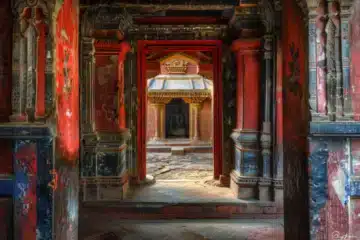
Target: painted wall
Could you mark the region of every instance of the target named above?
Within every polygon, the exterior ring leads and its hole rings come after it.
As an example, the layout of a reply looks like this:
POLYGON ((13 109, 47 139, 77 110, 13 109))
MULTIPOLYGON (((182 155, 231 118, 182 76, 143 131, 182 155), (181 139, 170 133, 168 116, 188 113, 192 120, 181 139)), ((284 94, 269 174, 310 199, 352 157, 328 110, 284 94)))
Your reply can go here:
MULTIPOLYGON (((360 195, 360 181, 358 181, 360 161, 359 158, 360 140, 357 136, 360 132, 360 126, 357 122, 360 118, 359 98, 360 86, 360 79, 358 75, 358 69, 360 65, 360 29, 359 25, 360 15, 360 1, 354 1, 354 14, 351 19, 349 25, 344 21, 342 25, 342 34, 347 34, 347 28, 350 27, 350 46, 347 41, 349 36, 342 35, 343 74, 342 79, 345 85, 348 78, 347 57, 350 51, 350 86, 344 88, 344 107, 346 113, 353 112, 354 117, 351 122, 338 121, 332 122, 310 122, 310 147, 309 156, 311 188, 310 204, 311 234, 311 239, 357 239, 360 234, 360 201, 358 200, 360 195), (351 105, 352 111, 348 111, 346 99, 349 93, 351 96, 351 105), (330 133, 333 137, 327 137, 330 133), (349 87, 352 91, 348 91, 349 87)), ((318 99, 324 101, 326 93, 320 84, 317 89, 318 99)), ((309 51, 310 59, 315 58, 313 54, 318 57, 321 51, 309 51)), ((322 75, 322 69, 316 68, 316 76, 322 75)), ((310 36, 309 41, 311 47, 313 42, 310 36)), ((321 106, 317 106, 320 113, 322 111, 321 106)), ((318 14, 324 14, 318 10, 318 14)), ((331 58, 331 56, 326 56, 326 58, 331 58)))
POLYGON ((118 122, 118 73, 119 75, 118 66, 118 62, 119 60, 117 54, 112 56, 96 56, 95 85, 95 114, 96 130, 104 132, 117 132, 119 127, 118 122))
POLYGON ((79 180, 78 169, 79 131, 79 61, 78 54, 79 14, 79 4, 78 0, 65 0, 56 2, 54 37, 55 35, 56 73, 56 93, 57 127, 56 150, 57 153, 55 166, 58 183, 54 193, 55 205, 55 239, 77 239, 78 219, 78 202, 79 180))
MULTIPOLYGON (((306 156, 307 156, 307 139, 308 125, 307 84, 306 79, 307 69, 307 53, 306 44, 307 34, 301 10, 295 1, 283 1, 282 18, 282 73, 279 74, 282 76, 282 98, 283 104, 281 106, 283 114, 283 125, 278 126, 278 128, 284 127, 280 131, 283 135, 278 137, 284 141, 277 144, 283 144, 283 166, 286 171, 284 171, 284 201, 285 235, 285 239, 309 239, 309 230, 306 222, 309 218, 308 212, 309 207, 308 202, 308 180, 306 156)), ((278 169, 278 171, 283 171, 283 169, 278 169)))
MULTIPOLYGON (((312 137, 310 143, 310 152, 309 159, 311 166, 311 227, 311 233, 312 239, 344 239, 359 236, 360 230, 359 203, 358 196, 360 192, 359 182, 353 179, 358 174, 356 169, 359 162, 360 138, 332 137, 333 138, 324 137, 312 137)), ((341 131, 346 132, 345 126, 337 126, 341 131)), ((321 129, 320 125, 316 128, 321 129)))

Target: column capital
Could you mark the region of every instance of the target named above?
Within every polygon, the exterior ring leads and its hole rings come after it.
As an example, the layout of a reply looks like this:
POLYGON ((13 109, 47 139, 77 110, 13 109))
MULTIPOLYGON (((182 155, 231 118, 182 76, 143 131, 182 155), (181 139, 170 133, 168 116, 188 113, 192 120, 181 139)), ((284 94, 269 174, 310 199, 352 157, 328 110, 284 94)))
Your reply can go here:
POLYGON ((231 50, 235 52, 248 53, 256 52, 260 52, 261 46, 261 39, 240 39, 233 41, 233 42, 231 46, 231 50))

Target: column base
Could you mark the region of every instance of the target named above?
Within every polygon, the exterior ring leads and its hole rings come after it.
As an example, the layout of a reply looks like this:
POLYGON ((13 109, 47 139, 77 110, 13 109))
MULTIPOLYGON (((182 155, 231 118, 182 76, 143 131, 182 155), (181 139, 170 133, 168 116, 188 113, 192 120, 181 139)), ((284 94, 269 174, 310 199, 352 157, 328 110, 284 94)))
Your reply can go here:
POLYGON ((273 192, 274 198, 274 202, 275 200, 276 205, 279 209, 283 209, 283 180, 279 179, 274 179, 273 182, 274 190, 273 188, 274 194, 273 192))
POLYGON ((13 114, 15 115, 11 115, 9 118, 10 122, 27 122, 28 120, 28 116, 25 114, 13 114))
POLYGON ((101 201, 108 200, 106 201, 120 200, 124 200, 128 192, 129 184, 129 178, 127 174, 120 177, 82 177, 81 180, 80 196, 82 196, 82 201, 101 201))
POLYGON ((271 201, 272 197, 271 196, 271 179, 269 178, 261 178, 260 177, 258 186, 259 190, 259 200, 262 201, 271 201))
POLYGON ((226 175, 220 175, 220 179, 219 180, 221 185, 227 187, 231 186, 230 185, 230 177, 226 175))
POLYGON ((230 183, 230 187, 233 192, 238 199, 253 200, 258 198, 258 188, 257 190, 258 177, 248 177, 242 176, 235 170, 231 172, 230 176, 231 178, 230 183))

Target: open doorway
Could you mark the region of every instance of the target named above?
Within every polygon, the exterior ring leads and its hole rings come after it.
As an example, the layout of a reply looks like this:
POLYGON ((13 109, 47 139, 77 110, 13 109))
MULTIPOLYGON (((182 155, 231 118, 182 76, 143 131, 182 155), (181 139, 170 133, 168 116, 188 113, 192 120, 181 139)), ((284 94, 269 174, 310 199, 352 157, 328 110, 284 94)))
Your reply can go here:
POLYGON ((185 40, 181 41, 138 41, 138 86, 139 92, 138 129, 137 133, 138 153, 137 171, 140 182, 150 182, 155 184, 136 189, 128 195, 132 201, 148 201, 155 202, 160 200, 164 202, 190 202, 213 201, 228 202, 237 201, 229 187, 224 187, 217 181, 222 173, 222 90, 220 57, 221 53, 221 41, 209 40, 185 40))
POLYGON ((212 124, 213 114, 213 73, 211 52, 196 52, 184 53, 180 52, 170 53, 165 53, 161 51, 147 55, 146 62, 148 67, 146 72, 147 82, 146 92, 147 96, 146 133, 146 162, 147 174, 152 176, 157 180, 191 180, 205 181, 213 179, 213 128, 212 124))
POLYGON ((147 153, 151 148, 166 149, 172 155, 183 155, 187 152, 198 152, 206 153, 211 156, 212 178, 218 179, 222 172, 222 90, 220 57, 221 53, 221 41, 215 40, 178 40, 148 41, 144 40, 138 42, 138 89, 142 89, 139 93, 138 131, 137 130, 138 146, 138 179, 143 182, 148 174, 147 163, 147 153), (167 130, 179 134, 183 133, 186 138, 166 138, 167 130), (171 109, 166 116, 166 108, 171 109), (172 119, 166 122, 167 116, 172 119), (177 129, 166 129, 175 127, 177 129))

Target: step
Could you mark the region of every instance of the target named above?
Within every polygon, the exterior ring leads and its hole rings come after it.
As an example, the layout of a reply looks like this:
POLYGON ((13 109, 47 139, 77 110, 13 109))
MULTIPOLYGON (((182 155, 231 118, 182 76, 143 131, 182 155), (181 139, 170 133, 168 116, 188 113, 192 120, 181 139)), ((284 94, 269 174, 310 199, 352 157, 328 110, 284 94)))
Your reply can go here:
POLYGON ((172 147, 171 150, 171 154, 176 156, 180 156, 185 155, 185 152, 184 147, 172 147))
POLYGON ((115 219, 198 219, 276 219, 281 218, 283 214, 282 209, 277 208, 273 202, 267 203, 260 203, 256 202, 246 203, 166 203, 155 203, 146 202, 142 203, 126 202, 104 202, 85 202, 81 204, 80 210, 82 215, 87 218, 94 217, 98 218, 103 217, 105 222, 107 216, 114 220, 115 219))
MULTIPOLYGON (((190 146, 188 147, 181 147, 183 148, 185 153, 211 153, 213 150, 211 146, 190 146)), ((147 146, 147 149, 146 147, 147 152, 156 153, 171 153, 173 147, 167 146, 156 146, 152 145, 154 146, 147 146)), ((181 146, 177 146, 175 147, 179 147, 181 146)))

